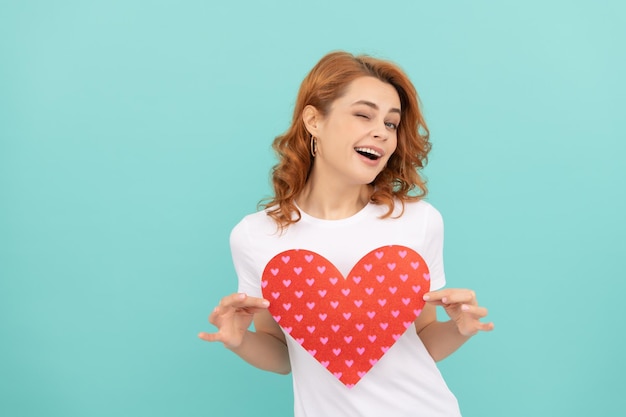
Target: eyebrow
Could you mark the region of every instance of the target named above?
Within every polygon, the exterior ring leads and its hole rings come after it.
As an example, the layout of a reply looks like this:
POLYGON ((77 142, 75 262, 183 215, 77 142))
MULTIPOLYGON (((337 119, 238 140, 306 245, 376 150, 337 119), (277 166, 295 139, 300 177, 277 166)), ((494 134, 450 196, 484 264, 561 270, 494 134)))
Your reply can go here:
MULTIPOLYGON (((360 104, 365 105, 379 111, 379 107, 374 103, 366 100, 360 100, 355 102, 354 101, 353 105, 357 105, 360 104)), ((398 108, 392 108, 388 111, 391 113, 396 113, 401 114, 401 110, 398 108)))

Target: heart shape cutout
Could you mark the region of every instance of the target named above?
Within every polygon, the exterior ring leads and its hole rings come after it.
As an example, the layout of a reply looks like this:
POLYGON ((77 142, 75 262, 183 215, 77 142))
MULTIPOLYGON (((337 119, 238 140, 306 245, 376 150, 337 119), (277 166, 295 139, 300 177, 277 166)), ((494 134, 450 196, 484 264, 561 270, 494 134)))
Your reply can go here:
POLYGON ((425 261, 418 253, 406 246, 390 245, 373 250, 358 261, 346 277, 326 258, 312 251, 297 249, 281 252, 270 260, 264 270, 261 283, 263 296, 270 301, 269 310, 276 322, 323 366, 349 388, 353 387, 382 357, 411 325, 420 314, 424 304, 423 295, 429 291, 430 283, 429 271, 425 261))

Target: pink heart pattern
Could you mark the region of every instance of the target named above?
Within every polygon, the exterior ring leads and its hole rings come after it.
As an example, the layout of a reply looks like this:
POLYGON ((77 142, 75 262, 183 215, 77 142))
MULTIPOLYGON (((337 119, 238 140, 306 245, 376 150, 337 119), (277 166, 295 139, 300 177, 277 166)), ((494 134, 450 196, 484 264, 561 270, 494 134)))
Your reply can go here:
POLYGON ((270 301, 269 310, 276 322, 323 366, 349 388, 357 384, 394 344, 420 314, 424 305, 423 296, 430 288, 429 270, 423 258, 409 247, 390 245, 373 250, 360 259, 345 278, 327 258, 311 251, 298 249, 282 252, 272 258, 266 266, 262 278, 263 296, 270 301))

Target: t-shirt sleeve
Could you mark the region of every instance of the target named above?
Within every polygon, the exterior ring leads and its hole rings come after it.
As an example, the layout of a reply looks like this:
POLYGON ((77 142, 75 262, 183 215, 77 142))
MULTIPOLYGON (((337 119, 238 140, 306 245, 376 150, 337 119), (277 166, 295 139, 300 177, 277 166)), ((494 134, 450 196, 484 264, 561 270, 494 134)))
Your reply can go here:
POLYGON ((429 268, 430 278, 430 291, 437 290, 445 286, 446 282, 444 269, 443 254, 444 229, 443 219, 439 211, 430 205, 428 213, 425 230, 425 243, 424 256, 429 268))
POLYGON ((246 218, 236 225, 231 232, 230 239, 231 254, 234 266, 238 279, 238 292, 243 293, 255 297, 262 297, 262 292, 260 284, 260 277, 254 266, 253 259, 251 255, 252 249, 246 218))

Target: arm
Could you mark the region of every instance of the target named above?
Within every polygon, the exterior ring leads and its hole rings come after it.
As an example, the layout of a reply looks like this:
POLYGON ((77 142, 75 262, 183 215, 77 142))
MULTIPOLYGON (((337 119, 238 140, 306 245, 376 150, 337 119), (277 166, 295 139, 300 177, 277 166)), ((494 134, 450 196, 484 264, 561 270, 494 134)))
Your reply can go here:
POLYGON ((474 291, 462 289, 446 289, 427 293, 423 298, 427 301, 420 315, 415 322, 416 332, 435 361, 440 361, 454 352, 472 336, 481 331, 491 331, 494 327, 493 323, 483 323, 479 320, 487 315, 487 308, 478 306, 474 291), (444 322, 437 321, 436 312, 436 306, 443 306, 451 320, 444 322))
POLYGON ((255 367, 265 370, 285 375, 290 373, 291 369, 286 341, 284 334, 269 312, 265 310, 256 314, 254 320, 255 332, 247 331, 244 343, 237 349, 231 349, 242 358, 255 367))
POLYGON ((269 302, 261 298, 249 297, 244 294, 233 294, 223 298, 209 317, 209 321, 219 329, 216 333, 201 332, 199 336, 202 340, 213 342, 222 342, 224 346, 238 355, 247 362, 256 367, 265 370, 282 374, 287 374, 291 371, 285 336, 267 309, 269 302), (253 320, 256 330, 253 332, 248 329, 253 320))

